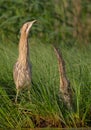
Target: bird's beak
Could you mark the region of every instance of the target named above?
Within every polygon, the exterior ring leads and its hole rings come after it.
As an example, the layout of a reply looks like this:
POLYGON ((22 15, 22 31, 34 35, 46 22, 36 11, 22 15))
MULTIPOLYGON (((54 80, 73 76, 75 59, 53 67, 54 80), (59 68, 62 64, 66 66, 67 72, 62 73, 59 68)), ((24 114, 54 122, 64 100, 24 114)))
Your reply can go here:
POLYGON ((34 21, 29 22, 29 30, 33 24, 34 23, 38 21, 36 20, 32 20, 34 21))
POLYGON ((26 32, 28 33, 33 24, 34 23, 38 21, 36 20, 32 20, 34 21, 29 22, 29 25, 26 32))
POLYGON ((32 24, 38 21, 36 20, 34 20, 29 23, 33 23, 32 24))

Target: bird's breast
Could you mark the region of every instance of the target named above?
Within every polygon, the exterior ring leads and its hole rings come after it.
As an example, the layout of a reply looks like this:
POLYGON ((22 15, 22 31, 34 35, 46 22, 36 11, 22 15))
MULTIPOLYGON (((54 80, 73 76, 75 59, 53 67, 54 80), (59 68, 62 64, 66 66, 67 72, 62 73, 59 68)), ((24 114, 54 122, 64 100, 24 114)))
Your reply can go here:
POLYGON ((31 68, 30 63, 28 63, 25 65, 24 65, 19 62, 17 62, 14 67, 14 73, 13 74, 15 83, 17 88, 23 88, 30 85, 31 83, 31 68))

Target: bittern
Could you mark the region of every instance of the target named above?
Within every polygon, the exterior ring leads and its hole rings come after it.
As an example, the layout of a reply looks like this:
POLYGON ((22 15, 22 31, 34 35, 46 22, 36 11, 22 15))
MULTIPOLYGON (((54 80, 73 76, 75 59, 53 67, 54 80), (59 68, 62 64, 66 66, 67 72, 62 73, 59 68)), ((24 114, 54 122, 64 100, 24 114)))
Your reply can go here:
POLYGON ((17 60, 17 61, 14 66, 13 73, 14 80, 16 87, 16 96, 15 101, 17 104, 17 99, 20 91, 25 88, 29 89, 28 90, 28 95, 30 96, 31 79, 31 67, 29 54, 29 50, 28 39, 29 31, 33 24, 34 22, 35 24, 36 20, 30 22, 26 22, 23 26, 22 25, 20 38, 19 45, 19 56, 17 60))
POLYGON ((61 96, 64 102, 71 111, 72 109, 72 92, 70 87, 70 83, 67 78, 65 68, 65 63, 61 53, 57 47, 53 46, 54 50, 58 60, 59 69, 60 79, 60 88, 61 96))

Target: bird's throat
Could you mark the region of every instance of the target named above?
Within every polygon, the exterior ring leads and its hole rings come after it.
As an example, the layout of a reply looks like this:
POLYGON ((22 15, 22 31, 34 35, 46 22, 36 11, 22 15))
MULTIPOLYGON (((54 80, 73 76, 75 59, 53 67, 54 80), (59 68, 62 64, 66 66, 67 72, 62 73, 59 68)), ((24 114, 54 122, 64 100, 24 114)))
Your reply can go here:
POLYGON ((20 60, 23 64, 27 64, 26 63, 29 59, 29 51, 28 38, 26 35, 21 35, 19 45, 19 56, 18 60, 20 60))

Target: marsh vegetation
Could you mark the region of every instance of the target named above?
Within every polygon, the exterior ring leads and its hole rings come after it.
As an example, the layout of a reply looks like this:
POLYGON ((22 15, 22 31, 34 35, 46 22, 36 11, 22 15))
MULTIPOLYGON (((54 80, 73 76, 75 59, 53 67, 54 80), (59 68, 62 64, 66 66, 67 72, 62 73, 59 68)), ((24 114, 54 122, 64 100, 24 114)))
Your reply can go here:
POLYGON ((24 128, 47 127, 89 127, 91 124, 91 46, 90 44, 91 40, 90 36, 91 32, 91 28, 90 23, 91 19, 90 15, 91 11, 91 1, 77 0, 76 4, 74 0, 67 1, 67 0, 54 0, 47 1, 33 0, 29 1, 29 0, 24 1, 20 0, 18 1, 6 0, 8 1, 1 0, 0 3, 0 50, 0 127, 3 128, 20 128, 20 127, 24 128), (17 106, 14 102, 16 93, 15 86, 13 79, 13 73, 12 75, 13 66, 16 61, 18 53, 19 29, 25 21, 34 19, 38 19, 38 23, 33 27, 29 37, 30 53, 30 59, 32 63, 32 76, 31 99, 31 103, 27 96, 26 90, 22 91, 19 97, 17 106), (58 62, 54 51, 52 45, 55 44, 59 48, 62 53, 65 62, 66 68, 66 73, 69 80, 72 92, 73 104, 73 110, 68 110, 59 96, 59 79, 58 62))

